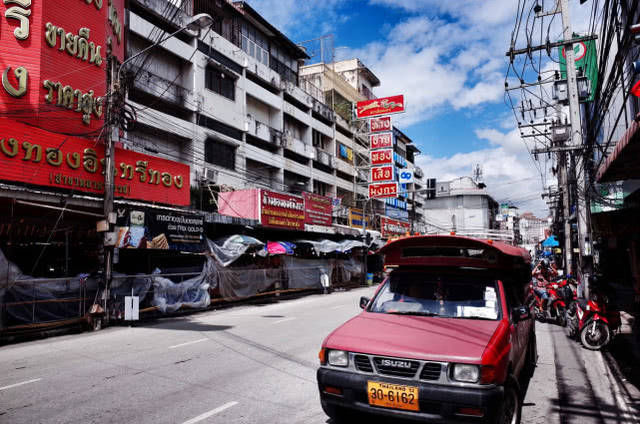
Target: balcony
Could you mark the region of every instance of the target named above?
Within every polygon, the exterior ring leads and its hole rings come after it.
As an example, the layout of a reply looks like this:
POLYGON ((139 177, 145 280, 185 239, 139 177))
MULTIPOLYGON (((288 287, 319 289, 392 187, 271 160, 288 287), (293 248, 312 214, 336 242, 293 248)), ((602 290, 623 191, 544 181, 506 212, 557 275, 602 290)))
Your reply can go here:
POLYGON ((338 160, 335 160, 336 168, 338 171, 342 172, 351 176, 355 176, 355 169, 352 164, 351 164, 340 159, 336 159, 338 160))
POLYGON ((330 107, 319 101, 314 98, 312 106, 312 110, 319 115, 329 122, 334 123, 336 119, 336 115, 330 107))
POLYGON ((193 5, 192 1, 183 1, 181 7, 176 7, 176 2, 168 0, 135 0, 133 1, 143 7, 153 14, 179 28, 184 26, 193 13, 193 5), (173 17, 170 21, 166 18, 170 16, 173 17))
POLYGON ((294 99, 309 108, 311 108, 313 104, 313 97, 302 89, 289 81, 281 80, 280 84, 280 88, 288 94, 294 99))
POLYGON ((256 120, 250 116, 247 116, 245 123, 245 129, 247 134, 263 141, 271 144, 275 146, 282 146, 283 139, 283 135, 282 131, 275 129, 264 123, 256 120))
POLYGON ((137 67, 131 68, 131 73, 137 75, 133 84, 135 88, 153 96, 161 98, 164 101, 180 106, 191 109, 188 105, 194 104, 193 94, 188 89, 144 69, 137 67))
POLYGON ((306 144, 302 141, 293 137, 289 134, 285 133, 283 137, 283 147, 301 156, 305 157, 309 159, 315 159, 316 152, 313 146, 306 144))
POLYGON ((326 166, 333 168, 335 167, 334 161, 334 157, 330 154, 321 150, 317 149, 316 158, 317 162, 318 162, 326 166))
POLYGON ((414 172, 416 178, 421 179, 425 176, 424 175, 423 170, 419 167, 415 167, 414 172))

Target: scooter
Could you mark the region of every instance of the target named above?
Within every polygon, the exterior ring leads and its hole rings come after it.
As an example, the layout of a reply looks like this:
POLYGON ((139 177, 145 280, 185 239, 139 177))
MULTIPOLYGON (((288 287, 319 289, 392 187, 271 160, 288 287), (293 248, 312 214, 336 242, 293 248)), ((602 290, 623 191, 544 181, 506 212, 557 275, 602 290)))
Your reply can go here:
POLYGON ((595 291, 590 299, 578 299, 570 305, 567 311, 567 334, 571 337, 580 340, 584 347, 591 350, 599 350, 606 346, 611 340, 621 325, 620 315, 619 311, 608 308, 608 299, 595 291))
POLYGON ((573 296, 572 290, 569 286, 569 280, 565 279, 559 279, 556 281, 548 282, 545 287, 549 297, 545 308, 541 297, 535 294, 535 300, 534 307, 536 319, 541 322, 553 321, 562 327, 566 326, 566 314, 567 304, 572 300, 573 296))

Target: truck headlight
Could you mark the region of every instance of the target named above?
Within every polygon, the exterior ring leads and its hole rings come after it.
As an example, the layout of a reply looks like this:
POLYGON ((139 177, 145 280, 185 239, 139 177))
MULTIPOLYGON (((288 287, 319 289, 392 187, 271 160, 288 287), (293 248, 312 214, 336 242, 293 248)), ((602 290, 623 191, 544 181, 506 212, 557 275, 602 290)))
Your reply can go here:
POLYGON ((346 367, 348 366, 348 355, 346 351, 338 350, 329 350, 328 355, 328 363, 333 366, 346 367))
POLYGON ((480 374, 478 365, 462 364, 454 364, 452 376, 453 380, 462 382, 466 382, 473 383, 478 382, 480 374))

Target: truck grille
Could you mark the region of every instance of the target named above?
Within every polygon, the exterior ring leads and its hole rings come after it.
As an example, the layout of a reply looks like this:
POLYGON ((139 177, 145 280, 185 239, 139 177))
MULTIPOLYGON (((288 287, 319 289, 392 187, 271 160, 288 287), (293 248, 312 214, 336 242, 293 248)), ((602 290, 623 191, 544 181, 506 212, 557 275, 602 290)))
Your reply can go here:
POLYGON ((374 357, 375 366, 379 374, 403 377, 414 377, 419 367, 419 362, 406 360, 374 357), (410 364, 409 367, 400 366, 400 364, 410 364))
POLYGON ((426 362, 424 366, 420 375, 420 379, 427 380, 437 380, 440 378, 441 370, 441 364, 430 362, 426 362))
POLYGON ((364 372, 368 372, 370 373, 374 371, 368 356, 362 355, 356 355, 354 359, 355 366, 357 370, 364 372))

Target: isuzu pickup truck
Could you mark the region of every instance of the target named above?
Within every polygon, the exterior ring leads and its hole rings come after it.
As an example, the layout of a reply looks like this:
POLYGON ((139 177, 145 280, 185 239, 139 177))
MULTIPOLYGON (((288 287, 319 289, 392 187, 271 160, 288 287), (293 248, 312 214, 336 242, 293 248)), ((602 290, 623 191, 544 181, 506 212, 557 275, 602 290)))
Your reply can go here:
POLYGON ((450 235, 408 237, 391 242, 381 249, 388 274, 371 299, 360 298, 362 312, 333 331, 324 341, 319 353, 320 365, 317 374, 321 403, 325 413, 338 422, 349 412, 364 412, 424 422, 464 422, 519 423, 523 397, 522 386, 534 372, 537 357, 535 331, 530 305, 530 257, 526 250, 502 243, 450 235))

